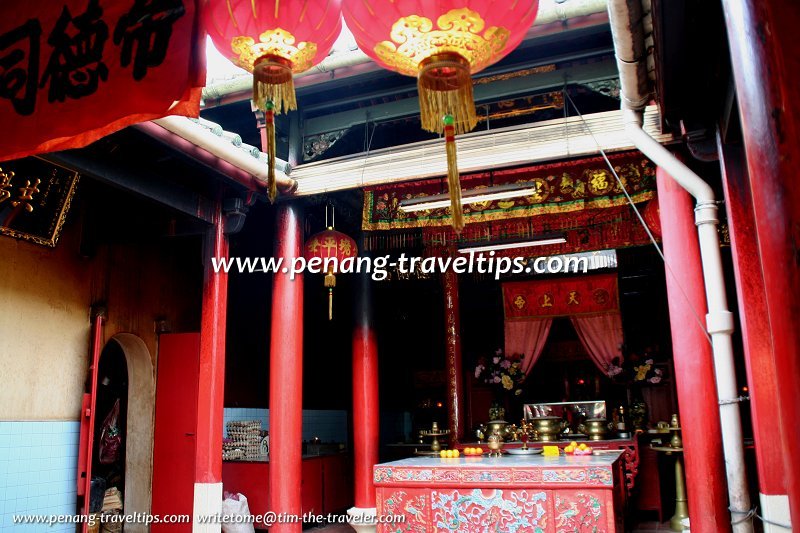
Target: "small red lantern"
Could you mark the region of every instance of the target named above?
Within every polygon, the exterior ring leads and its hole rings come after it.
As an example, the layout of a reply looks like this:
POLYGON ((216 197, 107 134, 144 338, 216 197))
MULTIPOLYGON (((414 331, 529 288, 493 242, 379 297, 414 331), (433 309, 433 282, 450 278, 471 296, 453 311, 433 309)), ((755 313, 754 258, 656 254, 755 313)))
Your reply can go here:
POLYGON ((521 42, 536 16, 539 0, 433 0, 422 2, 415 0, 343 0, 344 18, 360 49, 385 68, 405 75, 417 77, 422 127, 428 131, 444 134, 446 143, 452 223, 458 233, 463 227, 460 184, 454 135, 471 131, 477 123, 471 76, 498 61, 510 52, 521 42))
POLYGON ((332 321, 333 301, 333 290, 336 284, 336 275, 341 270, 341 266, 344 260, 349 258, 354 262, 358 253, 356 242, 350 237, 333 229, 333 226, 328 226, 327 229, 312 236, 306 242, 304 248, 306 261, 316 258, 322 259, 322 266, 325 270, 324 286, 328 289, 328 318, 332 321))
POLYGON ((293 1, 263 0, 207 0, 204 10, 205 26, 216 48, 235 64, 253 74, 253 99, 256 106, 264 112, 267 132, 267 152, 269 159, 269 195, 272 202, 277 194, 274 177, 275 147, 274 114, 297 109, 293 75, 306 71, 325 58, 341 31, 341 0, 315 0, 293 1))
POLYGON ((642 217, 652 233, 657 239, 660 239, 662 235, 659 205, 657 197, 650 200, 641 211, 642 217))

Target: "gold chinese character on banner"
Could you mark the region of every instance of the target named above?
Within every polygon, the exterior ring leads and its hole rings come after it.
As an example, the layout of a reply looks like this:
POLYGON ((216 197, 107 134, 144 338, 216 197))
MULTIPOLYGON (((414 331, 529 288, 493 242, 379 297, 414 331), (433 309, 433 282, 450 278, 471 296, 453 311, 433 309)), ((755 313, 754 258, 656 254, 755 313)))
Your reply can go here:
POLYGON ((580 304, 578 291, 569 291, 569 298, 567 304, 570 305, 578 305, 580 304))
POLYGON ((11 194, 8 189, 12 187, 11 179, 15 176, 13 171, 6 173, 0 167, 0 203, 10 198, 11 194))
POLYGON ((26 180, 25 186, 19 188, 20 194, 17 199, 11 202, 12 206, 16 207, 22 204, 28 212, 33 212, 33 207, 30 203, 33 198, 33 194, 40 192, 37 186, 41 183, 41 179, 36 179, 34 184, 32 186, 30 180, 26 180))
POLYGON ((522 295, 517 295, 514 300, 514 304, 518 309, 522 309, 526 304, 527 303, 525 299, 522 295))
POLYGON ((539 299, 540 307, 544 308, 547 307, 552 307, 553 305, 553 299, 552 295, 548 293, 544 293, 539 299))

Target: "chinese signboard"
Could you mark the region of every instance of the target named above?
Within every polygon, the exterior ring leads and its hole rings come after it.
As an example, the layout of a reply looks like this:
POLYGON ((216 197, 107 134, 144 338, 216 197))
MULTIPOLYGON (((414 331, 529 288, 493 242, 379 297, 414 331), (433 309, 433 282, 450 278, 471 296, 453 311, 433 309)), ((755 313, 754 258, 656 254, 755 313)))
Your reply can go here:
POLYGON ((33 2, 4 2, 0 10, 0 130, 4 135, 0 160, 14 159, 36 153, 80 147, 127 125, 172 114, 194 116, 198 114, 200 91, 204 82, 203 45, 197 21, 195 0, 48 0, 33 2))
POLYGON ((55 247, 79 179, 78 173, 36 158, 26 159, 5 163, 0 168, 0 234, 30 241, 46 246, 55 247))
POLYGON ((505 316, 506 320, 525 319, 544 317, 569 316, 608 313, 619 309, 617 277, 616 273, 587 276, 503 283, 502 287, 505 316))

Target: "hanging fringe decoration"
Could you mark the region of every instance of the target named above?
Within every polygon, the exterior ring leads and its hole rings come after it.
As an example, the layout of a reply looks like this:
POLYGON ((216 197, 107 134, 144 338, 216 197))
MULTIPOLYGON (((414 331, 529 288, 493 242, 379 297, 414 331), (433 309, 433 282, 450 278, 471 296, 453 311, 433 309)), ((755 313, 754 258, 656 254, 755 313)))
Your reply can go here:
POLYGON ((457 152, 455 140, 454 116, 446 114, 442 120, 446 144, 447 161, 448 171, 447 175, 448 179, 448 187, 451 204, 451 216, 453 229, 456 233, 460 233, 464 226, 462 210, 460 181, 457 163, 457 152))
POLYGON ((453 116, 453 124, 456 134, 462 134, 471 131, 477 123, 477 119, 469 63, 459 55, 454 53, 444 53, 432 56, 420 64, 418 83, 421 123, 423 129, 437 133, 443 133, 442 117, 448 115, 453 116))
POLYGON ((336 285, 336 278, 333 272, 333 270, 329 270, 324 279, 324 285, 328 290, 328 316, 329 322, 333 317, 333 290, 336 285))
POLYGON ((253 99, 257 108, 264 110, 268 101, 274 102, 276 114, 297 109, 296 97, 290 61, 279 57, 269 55, 262 58, 256 62, 253 71, 253 99))
POLYGON ((253 72, 253 96, 256 107, 264 111, 265 115, 266 141, 266 150, 268 158, 268 197, 272 204, 277 197, 277 189, 275 173, 276 151, 276 141, 274 116, 284 111, 296 110, 297 106, 291 64, 283 58, 267 55, 256 62, 253 72))
POLYGON ((265 127, 266 131, 268 164, 268 196, 271 204, 277 197, 277 186, 275 173, 276 153, 276 140, 274 118, 274 103, 269 99, 265 105, 265 127))

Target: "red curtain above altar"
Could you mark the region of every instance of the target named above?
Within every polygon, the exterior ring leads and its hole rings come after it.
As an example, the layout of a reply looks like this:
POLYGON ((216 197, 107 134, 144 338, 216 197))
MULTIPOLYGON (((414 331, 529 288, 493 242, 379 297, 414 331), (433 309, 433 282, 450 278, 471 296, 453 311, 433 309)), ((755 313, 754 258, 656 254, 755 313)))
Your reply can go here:
POLYGON ((617 274, 601 274, 597 275, 503 283, 502 287, 505 316, 505 349, 508 354, 520 353, 524 355, 524 369, 527 376, 543 351, 553 317, 569 316, 582 344, 597 367, 605 373, 614 358, 621 358, 621 347, 624 340, 619 305, 617 274))

